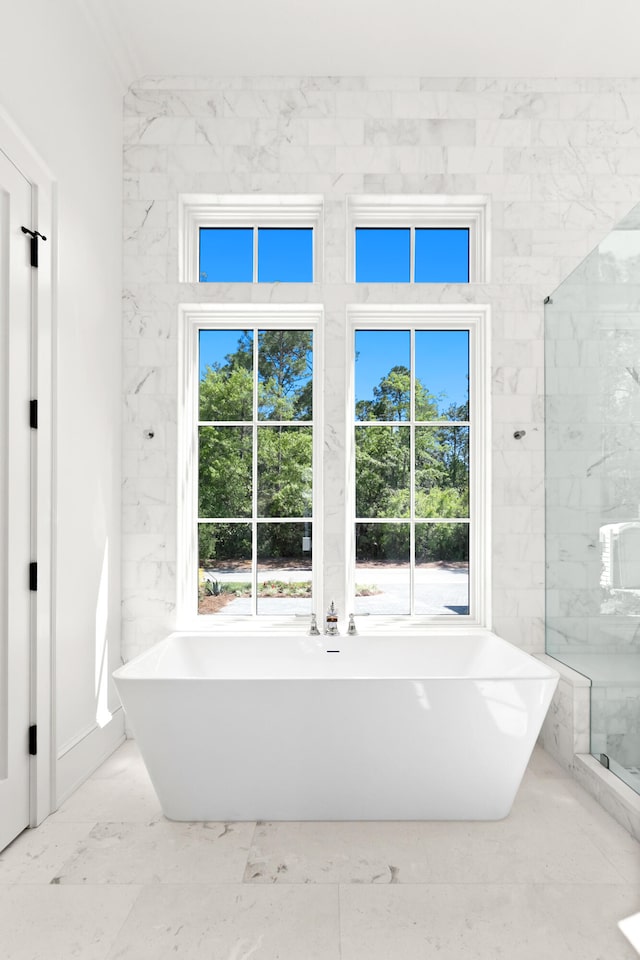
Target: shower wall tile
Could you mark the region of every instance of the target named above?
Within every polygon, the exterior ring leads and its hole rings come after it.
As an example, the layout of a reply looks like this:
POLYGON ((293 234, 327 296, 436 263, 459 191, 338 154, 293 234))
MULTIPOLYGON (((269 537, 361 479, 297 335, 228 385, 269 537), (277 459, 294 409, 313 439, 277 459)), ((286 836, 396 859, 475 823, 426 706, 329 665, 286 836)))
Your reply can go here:
MULTIPOLYGON (((342 376, 344 305, 379 300, 389 303, 489 303, 492 308, 493 481, 492 488, 494 558, 493 615, 497 632, 526 650, 544 650, 542 568, 544 501, 543 435, 544 300, 640 196, 640 82, 620 80, 507 78, 245 77, 148 77, 130 89, 124 102, 124 455, 123 502, 124 596, 123 651, 128 659, 176 627, 176 571, 178 303, 185 302, 325 302, 328 355, 337 378, 342 376), (178 285, 179 193, 318 193, 325 199, 325 257, 323 282, 314 286, 178 285), (361 193, 487 194, 491 201, 491 283, 466 285, 346 285, 345 196, 361 193), (523 428, 526 437, 515 441, 513 433, 523 428)), ((588 395, 593 370, 601 365, 594 317, 570 312, 558 318, 558 340, 571 341, 578 324, 586 343, 580 349, 557 342, 558 377, 566 380, 582 367, 589 371, 558 415, 550 440, 566 463, 552 466, 549 505, 554 523, 569 536, 584 534, 585 513, 597 507, 599 443, 590 445, 581 462, 590 479, 576 487, 561 470, 577 452, 575 430, 600 430, 604 413, 588 395)), ((593 630, 594 591, 582 583, 577 567, 565 573, 571 589, 551 591, 555 638, 573 649, 593 630)), ((329 511, 325 580, 342 607, 345 600, 338 577, 344 546, 344 493, 329 511)), ((344 414, 335 408, 325 430, 325 471, 329 471, 344 441, 344 414)), ((625 502, 629 492, 616 474, 608 486, 611 501, 625 502)), ((612 309, 621 306, 613 275, 600 287, 612 309)), ((615 640, 602 617, 599 643, 607 649, 615 640)), ((627 310, 640 309, 640 286, 627 310)), ((623 645, 637 643, 634 632, 625 632, 623 645)))
MULTIPOLYGON (((342 118, 336 117, 332 118, 312 119, 306 123, 308 134, 308 143, 312 146, 327 146, 334 147, 338 145, 349 146, 360 146, 365 144, 365 131, 368 123, 362 117, 342 118)), ((368 136, 372 136, 369 131, 368 136)))
POLYGON ((537 654, 538 658, 559 672, 560 678, 539 737, 539 742, 565 769, 572 770, 575 754, 588 754, 590 747, 590 681, 564 664, 544 654, 537 654))
POLYGON ((497 634, 529 653, 535 653, 544 648, 545 632, 545 625, 543 616, 527 616, 522 615, 514 617, 504 616, 494 617, 493 628, 497 634))

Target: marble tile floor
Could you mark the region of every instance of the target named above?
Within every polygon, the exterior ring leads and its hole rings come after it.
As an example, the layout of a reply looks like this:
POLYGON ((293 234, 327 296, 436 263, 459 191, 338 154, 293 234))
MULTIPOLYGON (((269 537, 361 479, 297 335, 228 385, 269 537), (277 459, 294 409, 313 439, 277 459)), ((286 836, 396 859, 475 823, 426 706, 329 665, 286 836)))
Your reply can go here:
POLYGON ((640 910, 640 846, 544 752, 537 747, 510 816, 501 822, 177 823, 164 819, 134 743, 128 740, 45 824, 20 836, 0 856, 0 957, 4 960, 386 960, 540 960, 632 960, 638 954, 617 928, 617 921, 640 910))

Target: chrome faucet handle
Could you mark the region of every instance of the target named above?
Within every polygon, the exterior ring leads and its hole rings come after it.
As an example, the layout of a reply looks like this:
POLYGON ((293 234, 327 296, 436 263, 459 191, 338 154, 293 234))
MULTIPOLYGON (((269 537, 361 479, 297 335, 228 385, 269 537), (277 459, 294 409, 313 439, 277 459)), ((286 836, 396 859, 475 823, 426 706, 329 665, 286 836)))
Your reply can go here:
POLYGON ((311 621, 309 630, 307 635, 314 636, 319 636, 320 632, 317 625, 317 618, 315 613, 311 613, 311 621))
POLYGON ((347 635, 352 636, 357 635, 357 629, 355 623, 354 614, 350 612, 349 617, 349 622, 347 631, 347 635))

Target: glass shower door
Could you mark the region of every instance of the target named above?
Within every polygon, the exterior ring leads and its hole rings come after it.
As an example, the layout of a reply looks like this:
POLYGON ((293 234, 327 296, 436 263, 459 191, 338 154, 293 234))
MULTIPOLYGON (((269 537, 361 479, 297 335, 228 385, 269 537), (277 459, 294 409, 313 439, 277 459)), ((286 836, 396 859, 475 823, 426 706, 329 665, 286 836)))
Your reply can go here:
POLYGON ((640 793, 640 208, 636 208, 613 230, 548 299, 545 305, 546 457, 546 652, 591 679, 591 753, 640 793))

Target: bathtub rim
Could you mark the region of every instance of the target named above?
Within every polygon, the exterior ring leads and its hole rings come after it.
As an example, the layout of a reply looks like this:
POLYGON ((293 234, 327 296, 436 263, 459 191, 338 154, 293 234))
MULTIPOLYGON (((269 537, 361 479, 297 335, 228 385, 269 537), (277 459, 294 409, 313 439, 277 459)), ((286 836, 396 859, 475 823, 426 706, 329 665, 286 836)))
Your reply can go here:
MULTIPOLYGON (((468 629, 454 634, 433 631, 424 634, 413 631, 405 635, 406 640, 431 639, 452 640, 456 637, 471 637, 486 638, 506 646, 512 655, 514 651, 532 672, 514 673, 501 672, 497 669, 464 675, 459 673, 429 675, 427 671, 410 670, 375 674, 358 673, 332 675, 327 672, 316 675, 289 673, 262 675, 249 669, 243 673, 237 671, 232 675, 162 675, 150 673, 136 673, 134 669, 148 659, 153 661, 163 646, 167 646, 173 641, 187 637, 208 638, 214 643, 254 640, 261 636, 277 637, 285 641, 302 641, 312 639, 298 633, 281 635, 275 631, 242 633, 234 632, 215 634, 210 631, 175 630, 112 672, 115 683, 142 682, 272 682, 276 681, 355 682, 429 681, 438 682, 496 682, 553 681, 556 685, 561 675, 554 667, 487 629, 468 629)), ((329 647, 335 648, 344 641, 366 642, 370 640, 394 639, 383 633, 360 633, 355 637, 326 637, 312 638, 319 641, 317 654, 322 654, 322 647, 326 642, 325 653, 329 647)))

